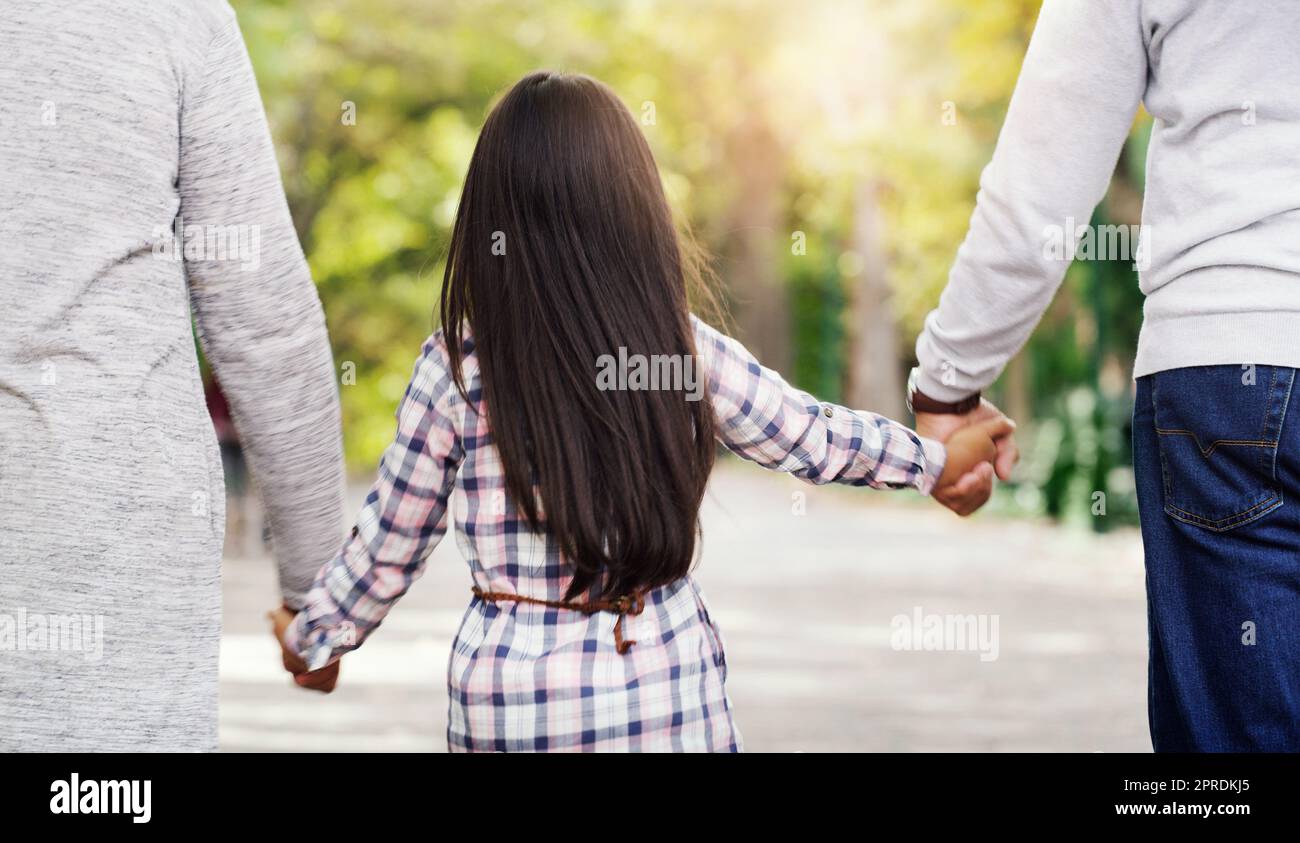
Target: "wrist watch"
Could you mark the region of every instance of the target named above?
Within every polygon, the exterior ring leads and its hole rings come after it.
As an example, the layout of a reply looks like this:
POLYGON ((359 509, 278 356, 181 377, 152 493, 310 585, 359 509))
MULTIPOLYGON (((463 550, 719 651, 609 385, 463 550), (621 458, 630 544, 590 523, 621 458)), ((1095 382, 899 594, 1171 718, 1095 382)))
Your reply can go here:
POLYGON ((919 391, 917 384, 920 368, 915 366, 910 372, 907 383, 907 408, 914 415, 919 412, 926 413, 963 415, 977 408, 982 400, 979 392, 957 402, 942 402, 930 397, 919 391))

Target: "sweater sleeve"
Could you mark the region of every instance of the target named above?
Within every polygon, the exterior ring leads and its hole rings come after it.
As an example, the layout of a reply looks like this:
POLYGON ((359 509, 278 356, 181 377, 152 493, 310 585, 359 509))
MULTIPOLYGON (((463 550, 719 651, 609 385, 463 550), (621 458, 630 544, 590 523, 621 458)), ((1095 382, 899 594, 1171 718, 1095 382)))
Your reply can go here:
MULTIPOLYGON (((957 401, 992 384, 1010 358, 1023 346, 1062 282, 1070 261, 1044 247, 1050 226, 1064 228, 1070 218, 1084 226, 1105 192, 1146 87, 1147 57, 1141 17, 1142 0, 1045 0, 1027 53, 991 163, 984 170, 968 234, 957 255, 938 308, 929 314, 915 348, 920 365, 918 388, 927 395, 942 401, 957 401)), ((1065 240, 1072 243, 1075 232, 1066 231, 1065 240)))
POLYGON ((224 391, 266 511, 284 600, 297 609, 322 562, 332 556, 342 538, 343 468, 338 392, 322 308, 290 217, 269 132, 252 67, 233 13, 227 6, 225 20, 211 40, 204 58, 183 81, 178 181, 180 222, 192 309, 203 349, 224 391))

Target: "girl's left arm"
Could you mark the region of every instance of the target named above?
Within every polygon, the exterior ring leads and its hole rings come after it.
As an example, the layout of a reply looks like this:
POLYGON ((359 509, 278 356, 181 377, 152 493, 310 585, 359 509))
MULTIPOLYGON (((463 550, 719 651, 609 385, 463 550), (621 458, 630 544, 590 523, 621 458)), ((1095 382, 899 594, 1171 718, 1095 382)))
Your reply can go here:
POLYGON ((452 417, 460 397, 453 383, 442 334, 438 332, 426 343, 397 414, 397 434, 382 458, 377 476, 351 534, 339 554, 320 568, 304 608, 284 633, 285 648, 300 655, 311 670, 320 669, 361 644, 383 620, 389 610, 423 572, 425 561, 446 532, 449 501, 464 451, 452 417))
POLYGON ((788 384, 777 372, 762 366, 742 344, 692 316, 696 349, 708 379, 708 393, 716 415, 718 440, 735 454, 769 469, 787 472, 813 484, 836 483, 886 489, 913 488, 928 496, 941 476, 947 456, 945 446, 881 415, 825 402, 788 384))

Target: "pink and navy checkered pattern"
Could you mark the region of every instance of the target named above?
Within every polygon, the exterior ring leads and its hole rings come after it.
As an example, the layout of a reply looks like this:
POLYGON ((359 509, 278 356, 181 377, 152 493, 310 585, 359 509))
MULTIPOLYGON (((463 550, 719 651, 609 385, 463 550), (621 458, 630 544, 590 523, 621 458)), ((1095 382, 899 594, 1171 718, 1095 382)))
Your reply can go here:
MULTIPOLYGON (((727 667, 722 636, 695 581, 689 576, 647 594, 645 612, 624 618, 625 636, 637 643, 623 656, 615 651, 613 613, 592 614, 519 603, 489 604, 472 597, 454 642, 448 672, 450 699, 448 742, 452 751, 620 750, 627 751, 738 751, 742 744, 725 687, 727 667)), ((560 601, 571 579, 570 568, 549 536, 532 532, 506 492, 502 467, 484 412, 473 340, 465 340, 464 372, 468 403, 454 387, 441 331, 427 341, 397 416, 398 429, 354 530, 339 555, 321 568, 306 605, 286 634, 287 643, 316 668, 360 645, 420 574, 429 553, 444 534, 453 510, 457 541, 478 587, 560 601)), ((927 495, 943 469, 944 448, 883 417, 822 402, 787 385, 777 373, 765 368, 739 343, 694 319, 698 357, 718 420, 718 438, 730 451, 770 469, 789 472, 811 482, 917 489, 927 495)))

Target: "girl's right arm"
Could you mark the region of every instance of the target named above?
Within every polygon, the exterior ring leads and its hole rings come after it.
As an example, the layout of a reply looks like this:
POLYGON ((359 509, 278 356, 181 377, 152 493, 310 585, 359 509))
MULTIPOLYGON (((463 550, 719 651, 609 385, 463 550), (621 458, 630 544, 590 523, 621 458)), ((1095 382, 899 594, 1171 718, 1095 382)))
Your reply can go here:
POLYGON ((913 488, 928 496, 943 473, 947 455, 944 445, 922 437, 910 429, 880 415, 824 402, 787 384, 779 373, 762 366, 744 346, 692 316, 696 347, 708 379, 708 389, 718 423, 717 438, 731 451, 768 469, 787 472, 813 484, 838 483, 888 489, 913 488))
POLYGON ((286 650, 300 657, 310 670, 319 670, 360 645, 423 572, 426 559, 446 533, 450 498, 464 451, 456 425, 460 396, 454 385, 441 330, 426 343, 397 414, 397 433, 381 460, 377 479, 370 491, 352 533, 338 554, 319 570, 305 606, 280 638, 286 650))

